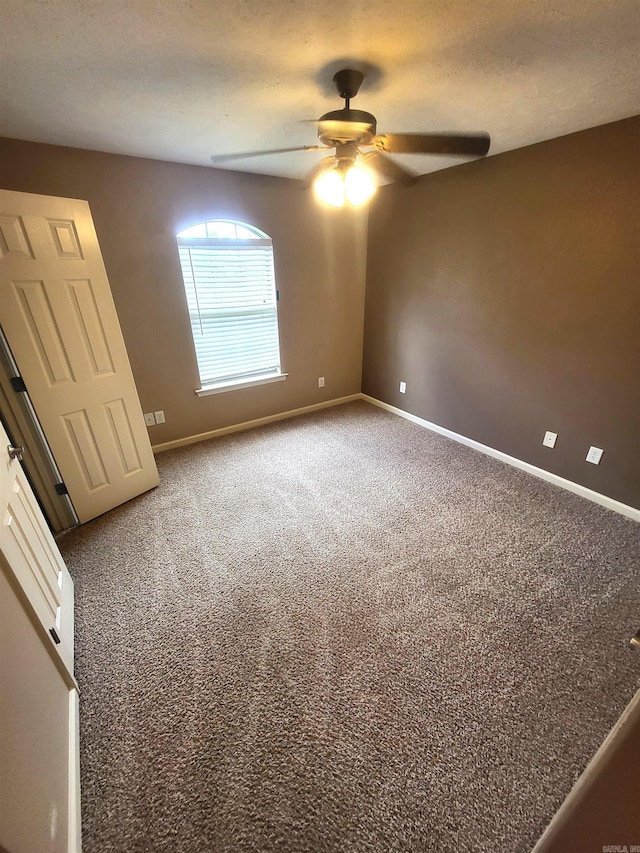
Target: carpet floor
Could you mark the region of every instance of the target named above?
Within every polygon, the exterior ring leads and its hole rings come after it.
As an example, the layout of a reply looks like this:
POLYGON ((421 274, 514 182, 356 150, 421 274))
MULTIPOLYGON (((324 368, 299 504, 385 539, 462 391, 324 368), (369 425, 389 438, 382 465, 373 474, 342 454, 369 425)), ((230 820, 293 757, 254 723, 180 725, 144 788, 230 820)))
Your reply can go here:
POLYGON ((640 544, 638 524, 367 404, 359 402, 159 455, 159 488, 64 536, 59 543, 76 585, 76 670, 81 692, 81 759, 84 853, 268 853, 387 853, 391 851, 524 853, 530 849, 639 685, 637 660, 627 647, 640 615, 640 544))

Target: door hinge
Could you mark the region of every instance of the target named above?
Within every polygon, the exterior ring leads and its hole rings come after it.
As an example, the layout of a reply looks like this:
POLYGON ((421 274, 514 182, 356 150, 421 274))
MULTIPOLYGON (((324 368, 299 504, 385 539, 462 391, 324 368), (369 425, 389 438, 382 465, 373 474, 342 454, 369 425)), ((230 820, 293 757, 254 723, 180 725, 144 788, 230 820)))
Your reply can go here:
POLYGON ((276 290, 276 301, 279 301, 280 297, 280 295, 279 290, 276 290))
POLYGON ((14 391, 18 393, 26 393, 27 391, 26 384, 21 376, 15 376, 10 379, 11 384, 14 391))
POLYGON ((68 490, 64 482, 56 483, 54 487, 56 492, 59 496, 68 495, 68 490))

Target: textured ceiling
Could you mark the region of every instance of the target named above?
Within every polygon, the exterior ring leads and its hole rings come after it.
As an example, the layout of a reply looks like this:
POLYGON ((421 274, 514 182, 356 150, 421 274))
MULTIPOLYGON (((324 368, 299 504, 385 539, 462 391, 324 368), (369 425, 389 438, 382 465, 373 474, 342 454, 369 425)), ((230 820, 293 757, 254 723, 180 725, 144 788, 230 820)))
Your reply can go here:
MULTIPOLYGON (((369 72, 352 106, 376 114, 379 132, 487 130, 491 133, 493 154, 640 113, 640 0, 354 0, 348 4, 334 0, 234 0, 13 0, 0 0, 0 135, 76 147, 211 166, 210 155, 315 144, 315 125, 301 121, 343 106, 330 81, 335 70, 348 64, 369 72)), ((226 168, 300 178, 323 155, 305 152, 227 162, 226 168)), ((419 174, 434 171, 460 161, 414 154, 398 160, 419 174)))

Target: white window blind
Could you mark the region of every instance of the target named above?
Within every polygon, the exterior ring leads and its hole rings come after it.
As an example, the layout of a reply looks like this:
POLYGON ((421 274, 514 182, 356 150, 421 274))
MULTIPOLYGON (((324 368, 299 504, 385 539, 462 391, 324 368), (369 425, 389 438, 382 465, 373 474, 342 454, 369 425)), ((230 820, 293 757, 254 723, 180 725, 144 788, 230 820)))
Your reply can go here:
POLYGON ((178 237, 178 247, 201 382, 203 387, 280 374, 280 358, 272 243, 269 238, 257 237, 246 239, 210 237, 178 237))

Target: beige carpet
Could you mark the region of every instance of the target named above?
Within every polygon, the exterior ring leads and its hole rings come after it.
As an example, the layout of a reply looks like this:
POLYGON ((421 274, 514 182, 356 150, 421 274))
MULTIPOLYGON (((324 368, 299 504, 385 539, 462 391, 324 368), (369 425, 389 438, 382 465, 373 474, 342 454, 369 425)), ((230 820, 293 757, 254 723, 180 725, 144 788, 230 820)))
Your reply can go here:
POLYGON ((421 851, 514 853, 529 850, 636 689, 640 667, 626 645, 640 618, 640 548, 637 524, 368 405, 357 403, 161 455, 159 488, 66 536, 60 544, 77 586, 77 673, 80 686, 84 853, 136 851, 290 853, 421 851))

